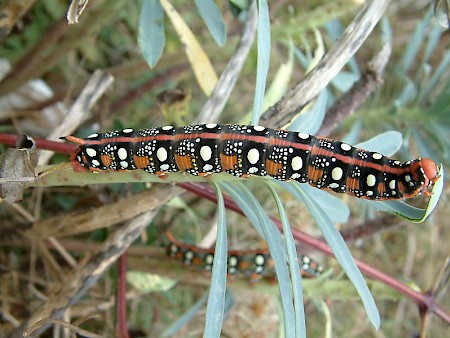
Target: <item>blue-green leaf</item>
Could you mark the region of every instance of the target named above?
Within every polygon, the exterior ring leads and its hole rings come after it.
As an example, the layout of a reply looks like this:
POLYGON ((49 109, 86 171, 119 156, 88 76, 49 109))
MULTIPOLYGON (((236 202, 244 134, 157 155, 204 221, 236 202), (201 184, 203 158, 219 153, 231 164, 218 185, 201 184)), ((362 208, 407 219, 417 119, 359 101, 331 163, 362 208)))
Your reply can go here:
POLYGON ((263 101, 263 105, 261 110, 264 111, 281 99, 281 98, 286 92, 289 87, 289 82, 292 76, 294 65, 293 48, 294 50, 293 42, 290 38, 288 41, 289 51, 289 58, 285 63, 281 64, 272 80, 269 88, 267 91, 263 101))
POLYGON ((302 281, 299 266, 298 258, 295 241, 293 237, 287 216, 282 202, 274 188, 269 184, 267 184, 272 193, 278 208, 283 229, 283 233, 285 240, 288 258, 290 274, 293 288, 292 289, 293 293, 294 309, 295 323, 296 337, 306 338, 306 325, 303 301, 303 296, 302 281))
POLYGON ((405 80, 405 84, 401 92, 397 97, 394 102, 394 106, 397 108, 403 107, 410 103, 411 102, 416 99, 417 95, 417 87, 415 83, 410 78, 406 77, 405 76, 404 82, 405 80))
POLYGON ((423 20, 417 25, 412 37, 411 38, 405 51, 400 62, 401 71, 403 75, 406 75, 414 63, 414 61, 424 42, 427 31, 433 12, 431 8, 426 14, 423 20))
POLYGON ((220 337, 224 314, 226 289, 227 261, 227 238, 226 225, 225 208, 223 196, 218 185, 214 184, 217 196, 218 214, 218 218, 217 235, 214 258, 214 263, 212 269, 210 292, 209 292, 205 318, 205 327, 203 337, 208 338, 220 337))
POLYGON ((302 51, 295 47, 294 50, 294 55, 298 60, 303 68, 303 69, 307 69, 311 61, 311 57, 309 57, 302 51))
POLYGON ((301 189, 318 203, 326 214, 329 216, 333 223, 343 223, 347 222, 350 214, 350 211, 347 205, 339 198, 333 194, 330 194, 329 192, 315 188, 307 184, 301 184, 297 182, 291 182, 288 184, 298 184, 298 188, 301 189))
POLYGON ((226 27, 221 13, 219 9, 213 0, 195 0, 195 3, 200 14, 212 36, 216 42, 219 46, 223 47, 226 41, 226 27))
POLYGON ((390 24, 389 20, 385 17, 384 16, 381 20, 381 37, 382 45, 388 44, 391 45, 393 44, 393 36, 392 27, 390 24))
POLYGON ((257 71, 254 102, 251 124, 257 125, 259 120, 263 100, 265 91, 268 71, 270 62, 271 40, 270 25, 270 21, 268 5, 266 0, 258 0, 258 9, 257 48, 258 52, 257 63, 257 71))
POLYGON ((401 148, 403 140, 401 133, 396 131, 387 131, 365 141, 357 144, 356 147, 364 149, 368 151, 378 152, 386 156, 391 156, 397 152, 401 148))
POLYGON ((241 200, 243 195, 249 204, 244 206, 239 204, 246 216, 251 220, 256 220, 259 224, 258 228, 263 232, 263 238, 267 241, 270 252, 274 261, 278 279, 284 315, 284 328, 286 337, 295 337, 295 324, 292 289, 293 286, 290 279, 286 259, 286 252, 283 240, 280 233, 255 197, 242 183, 237 181, 233 183, 235 189, 229 189, 232 185, 222 181, 221 186, 229 193, 232 198, 239 197, 236 201, 241 200))
POLYGON ((419 97, 419 102, 420 102, 425 99, 428 100, 429 98, 428 97, 433 91, 440 82, 441 79, 443 75, 447 74, 448 69, 450 64, 450 51, 446 51, 441 60, 441 61, 434 72, 433 73, 425 88, 420 92, 419 97))
POLYGON ((371 201, 364 200, 364 202, 369 204, 378 209, 387 212, 392 213, 408 220, 412 222, 419 223, 423 222, 431 213, 435 208, 438 202, 442 192, 443 188, 444 176, 444 172, 441 164, 439 169, 439 173, 440 177, 435 183, 431 192, 432 194, 429 200, 425 209, 416 208, 404 202, 400 201, 387 201, 383 202, 371 201))
POLYGON ((422 62, 425 63, 429 63, 430 58, 435 54, 436 50, 438 50, 438 44, 439 44, 442 33, 442 28, 436 25, 429 34, 428 41, 424 54, 422 62))
POLYGON ((351 88, 360 78, 360 74, 352 72, 344 71, 340 71, 332 80, 331 82, 335 88, 342 92, 346 92, 351 89, 351 88))
POLYGON ((163 19, 163 11, 161 6, 159 0, 143 0, 140 17, 138 40, 139 47, 146 61, 149 65, 151 67, 155 66, 162 54, 165 44, 165 37, 163 19))
POLYGON ((349 132, 342 138, 342 142, 344 142, 348 144, 356 144, 357 141, 361 132, 362 127, 362 123, 361 120, 356 120, 351 127, 349 132))
POLYGON ((325 116, 327 102, 328 98, 328 94, 327 90, 323 90, 319 95, 314 105, 310 110, 299 115, 288 128, 288 130, 295 131, 299 131, 311 134, 315 134, 319 130, 325 116))
MULTIPOLYGON (((360 296, 366 310, 367 315, 375 328, 379 328, 380 324, 380 316, 375 302, 372 295, 347 246, 344 240, 339 232, 320 206, 308 195, 304 191, 300 189, 297 189, 299 195, 317 222, 326 241, 334 253, 336 258, 346 273, 348 277, 352 282, 360 296)), ((298 188, 298 184, 293 187, 298 188)))

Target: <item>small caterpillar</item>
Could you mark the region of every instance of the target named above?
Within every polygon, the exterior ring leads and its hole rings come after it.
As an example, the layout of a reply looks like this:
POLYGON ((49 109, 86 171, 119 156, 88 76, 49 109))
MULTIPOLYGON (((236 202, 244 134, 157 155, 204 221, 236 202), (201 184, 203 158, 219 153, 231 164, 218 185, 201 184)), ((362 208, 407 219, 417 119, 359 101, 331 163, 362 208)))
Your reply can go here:
POLYGON ((404 199, 414 197, 420 194, 430 196, 429 188, 438 180, 438 167, 432 159, 424 158, 402 162, 391 159, 378 153, 356 148, 345 143, 304 133, 246 125, 203 124, 180 127, 168 126, 138 130, 128 129, 110 132, 92 134, 85 139, 69 136, 61 138, 79 144, 70 160, 74 171, 130 170, 141 169, 165 179, 170 172, 186 172, 192 175, 208 176, 220 172, 226 172, 237 177, 260 176, 270 176, 278 180, 295 180, 301 183, 308 183, 314 187, 347 194, 361 198, 375 200, 404 199))
MULTIPOLYGON (((251 281, 255 281, 261 278, 271 278, 275 277, 275 273, 274 262, 268 250, 261 250, 236 250, 228 252, 227 263, 227 273, 232 276, 239 275, 249 277, 251 281)), ((170 232, 165 232, 169 242, 166 249, 169 256, 181 261, 186 265, 200 267, 207 271, 211 271, 214 259, 214 249, 206 249, 183 243, 176 240, 170 232)), ((306 255, 299 255, 299 266, 302 277, 307 278, 314 278, 321 274, 323 270, 321 265, 306 255)))

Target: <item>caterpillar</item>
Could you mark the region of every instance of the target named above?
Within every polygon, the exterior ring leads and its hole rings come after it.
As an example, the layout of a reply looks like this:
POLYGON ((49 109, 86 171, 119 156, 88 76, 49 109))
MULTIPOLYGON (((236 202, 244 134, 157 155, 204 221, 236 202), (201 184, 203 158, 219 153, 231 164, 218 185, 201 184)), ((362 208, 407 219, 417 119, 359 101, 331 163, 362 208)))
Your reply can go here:
POLYGON ((304 133, 247 125, 202 124, 181 127, 167 126, 135 130, 129 128, 118 131, 92 134, 85 139, 69 136, 61 138, 75 143, 79 145, 71 157, 72 168, 77 171, 128 170, 142 169, 161 178, 166 178, 170 172, 185 172, 192 175, 208 176, 220 172, 226 172, 237 177, 262 176, 270 176, 278 180, 294 180, 321 189, 331 190, 338 193, 344 193, 360 198, 375 200, 404 199, 414 197, 420 194, 431 195, 429 189, 439 178, 437 165, 432 159, 423 158, 402 162, 389 158, 378 153, 356 148, 346 143, 304 133))
MULTIPOLYGON (((275 273, 274 262, 268 250, 260 249, 256 250, 233 250, 228 252, 227 261, 227 272, 229 276, 244 276, 249 277, 251 281, 256 281, 261 278, 271 278, 275 277, 275 273)), ((214 259, 214 249, 206 249, 183 243, 176 240, 170 232, 165 232, 169 242, 166 248, 167 255, 178 260, 182 261, 184 265, 200 267, 207 271, 211 271, 214 259)), ((315 278, 323 272, 322 266, 310 257, 303 254, 299 256, 299 266, 302 277, 307 278, 315 278)))

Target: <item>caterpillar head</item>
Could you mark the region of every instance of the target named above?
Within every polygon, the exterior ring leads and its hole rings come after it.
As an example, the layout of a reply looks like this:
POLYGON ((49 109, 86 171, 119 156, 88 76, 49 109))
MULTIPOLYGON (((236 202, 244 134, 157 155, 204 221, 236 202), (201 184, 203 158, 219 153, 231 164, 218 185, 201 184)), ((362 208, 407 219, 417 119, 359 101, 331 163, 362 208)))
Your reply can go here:
POLYGON ((412 192, 409 192, 403 196, 406 197, 413 197, 420 194, 424 194, 425 196, 429 196, 432 194, 429 190, 440 177, 438 173, 439 172, 437 164, 432 160, 428 158, 420 158, 411 162, 410 165, 411 178, 414 183, 414 187, 412 192))

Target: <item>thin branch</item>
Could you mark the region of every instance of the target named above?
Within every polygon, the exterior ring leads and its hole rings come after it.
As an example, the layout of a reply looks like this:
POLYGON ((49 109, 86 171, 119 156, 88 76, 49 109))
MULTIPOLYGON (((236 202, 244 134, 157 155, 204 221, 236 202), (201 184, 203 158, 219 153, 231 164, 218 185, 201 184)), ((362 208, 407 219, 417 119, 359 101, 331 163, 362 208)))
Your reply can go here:
POLYGON ((118 269, 117 296, 116 304, 117 314, 117 336, 125 338, 129 338, 127 326, 127 309, 126 300, 127 282, 126 278, 127 266, 127 253, 126 251, 118 258, 118 269))

